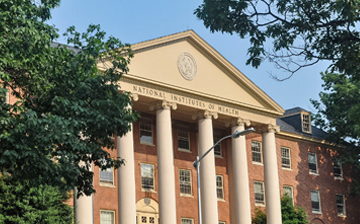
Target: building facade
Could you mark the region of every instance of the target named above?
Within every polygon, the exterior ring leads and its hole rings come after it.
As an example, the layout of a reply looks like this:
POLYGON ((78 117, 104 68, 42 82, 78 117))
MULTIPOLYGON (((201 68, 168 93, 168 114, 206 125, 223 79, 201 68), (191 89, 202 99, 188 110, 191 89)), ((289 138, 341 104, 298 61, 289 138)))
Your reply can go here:
POLYGON ((202 220, 203 224, 249 224, 256 208, 266 211, 269 224, 281 224, 280 196, 286 193, 292 198, 294 205, 305 207, 311 223, 359 223, 360 218, 356 206, 359 198, 352 198, 348 195, 351 182, 351 168, 336 162, 337 154, 333 146, 325 141, 325 133, 311 126, 310 113, 300 108, 283 111, 281 107, 195 33, 190 30, 137 44, 132 46, 135 56, 131 63, 129 74, 125 74, 121 82, 121 91, 131 92, 133 102, 132 109, 140 114, 141 118, 132 125, 132 131, 125 136, 116 138, 117 150, 109 153, 114 157, 119 156, 125 160, 125 165, 117 170, 110 169, 102 171, 94 167, 94 185, 96 192, 93 196, 76 199, 74 203, 78 223, 115 224, 145 223, 180 224, 198 224, 198 212, 197 177, 193 162, 223 137, 253 126, 256 132, 237 138, 224 140, 201 161, 200 170, 202 220))

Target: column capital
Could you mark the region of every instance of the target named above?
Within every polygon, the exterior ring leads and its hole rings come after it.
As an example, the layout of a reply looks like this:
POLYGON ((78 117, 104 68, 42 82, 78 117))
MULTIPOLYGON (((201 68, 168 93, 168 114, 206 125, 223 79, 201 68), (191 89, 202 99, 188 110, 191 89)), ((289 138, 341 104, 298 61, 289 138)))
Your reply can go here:
POLYGON ((225 122, 225 126, 227 127, 234 126, 249 126, 251 125, 251 121, 248 119, 238 118, 234 118, 229 121, 225 122))
POLYGON ((218 113, 216 112, 206 110, 204 111, 198 111, 198 113, 193 114, 192 117, 193 120, 204 118, 206 119, 210 119, 212 118, 217 119, 218 117, 218 113))
POLYGON ((269 124, 265 126, 263 130, 263 132, 278 133, 280 132, 280 126, 275 125, 271 124, 269 124))
POLYGON ((135 102, 139 100, 139 97, 137 93, 130 93, 130 96, 133 102, 134 101, 135 102))
POLYGON ((151 112, 152 111, 155 109, 157 110, 160 109, 171 109, 176 110, 177 108, 177 104, 173 102, 165 101, 165 100, 163 101, 158 101, 154 103, 150 104, 149 108, 151 112))

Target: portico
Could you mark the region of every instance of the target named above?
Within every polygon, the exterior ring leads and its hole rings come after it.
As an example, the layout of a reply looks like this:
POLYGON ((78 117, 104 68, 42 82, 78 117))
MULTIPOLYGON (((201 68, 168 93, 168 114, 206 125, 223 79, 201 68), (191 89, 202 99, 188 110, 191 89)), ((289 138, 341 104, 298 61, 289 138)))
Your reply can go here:
MULTIPOLYGON (((269 215, 268 224, 281 224, 281 217, 278 170, 276 153, 275 134, 278 130, 275 118, 283 114, 283 109, 197 35, 192 30, 133 45, 135 56, 130 65, 130 73, 124 75, 121 84, 121 91, 129 92, 133 98, 132 110, 140 112, 148 120, 151 127, 143 133, 137 126, 125 136, 117 139, 117 155, 126 160, 126 165, 117 171, 118 202, 117 219, 119 224, 140 223, 179 223, 183 220, 193 220, 193 224, 197 223, 196 206, 196 181, 193 176, 192 158, 203 154, 213 145, 214 128, 228 134, 243 130, 247 127, 254 127, 257 131, 256 135, 261 136, 263 140, 266 207, 269 215), (179 170, 190 171, 191 194, 180 196, 179 177, 179 170), (189 150, 178 151, 178 127, 188 133, 188 138, 184 137, 182 141, 188 141, 189 150), (142 163, 154 166, 154 175, 146 176, 141 168, 142 163), (146 218, 144 210, 139 210, 139 203, 154 212, 155 219, 146 218), (147 137, 153 137, 153 142, 146 144, 140 142, 141 135, 146 132, 147 137), (153 180, 154 187, 145 189, 142 185, 146 181, 153 180), (150 204, 159 204, 151 207, 150 204)), ((212 152, 201 162, 202 211, 203 224, 218 224, 221 220, 228 221, 238 224, 250 224, 252 207, 248 169, 249 156, 245 135, 235 139, 227 141, 220 148, 228 156, 218 157, 212 152), (217 173, 224 172, 221 185, 217 181, 217 173), (225 196, 223 200, 218 201, 221 188, 225 196), (219 210, 228 208, 226 213, 219 214, 219 210)))

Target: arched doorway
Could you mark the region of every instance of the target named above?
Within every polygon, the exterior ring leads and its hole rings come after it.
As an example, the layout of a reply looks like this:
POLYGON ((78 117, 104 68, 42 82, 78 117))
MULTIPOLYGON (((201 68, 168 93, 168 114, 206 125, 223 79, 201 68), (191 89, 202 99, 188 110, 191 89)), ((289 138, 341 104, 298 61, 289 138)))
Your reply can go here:
POLYGON ((148 198, 143 198, 136 203, 136 223, 139 224, 159 224, 159 208, 158 204, 155 200, 148 198))

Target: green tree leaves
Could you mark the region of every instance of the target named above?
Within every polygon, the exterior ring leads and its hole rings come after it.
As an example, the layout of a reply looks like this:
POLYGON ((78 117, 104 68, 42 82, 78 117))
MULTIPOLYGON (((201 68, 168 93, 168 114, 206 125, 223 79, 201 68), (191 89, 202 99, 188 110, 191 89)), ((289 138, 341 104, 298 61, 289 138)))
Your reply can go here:
POLYGON ((53 42, 58 35, 55 28, 45 23, 50 17, 50 10, 59 4, 59 0, 43 0, 39 1, 17 0, 11 4, 7 1, 0 1, 0 13, 3 18, 0 22, 0 58, 0 95, 3 99, 7 88, 18 100, 15 104, 10 105, 0 101, 0 172, 6 172, 16 179, 25 179, 35 186, 44 183, 58 187, 62 190, 67 191, 77 187, 79 193, 91 194, 94 190, 92 184, 93 173, 89 169, 92 162, 102 168, 113 167, 118 168, 122 163, 121 158, 111 158, 104 148, 113 149, 115 144, 110 136, 123 136, 130 128, 130 124, 136 120, 137 115, 132 113, 127 107, 131 102, 128 93, 120 93, 119 81, 123 73, 128 71, 128 65, 133 55, 130 46, 113 37, 107 38, 105 32, 97 25, 90 25, 87 31, 81 34, 76 31, 74 27, 70 27, 66 34, 69 46, 60 45, 53 42), (107 163, 99 164, 100 159, 105 159, 107 163))
POLYGON ((199 19, 203 20, 205 27, 209 28, 211 32, 225 32, 231 34, 237 34, 241 38, 249 38, 251 46, 248 50, 249 58, 246 62, 257 68, 264 60, 268 59, 278 67, 290 72, 290 76, 303 67, 310 66, 320 60, 327 60, 332 63, 330 67, 333 71, 355 75, 360 74, 359 61, 359 54, 360 34, 357 28, 360 20, 360 1, 310 0, 266 0, 262 1, 250 0, 205 0, 194 12, 199 19), (272 42, 272 49, 266 50, 265 46, 269 46, 269 42, 272 42))

